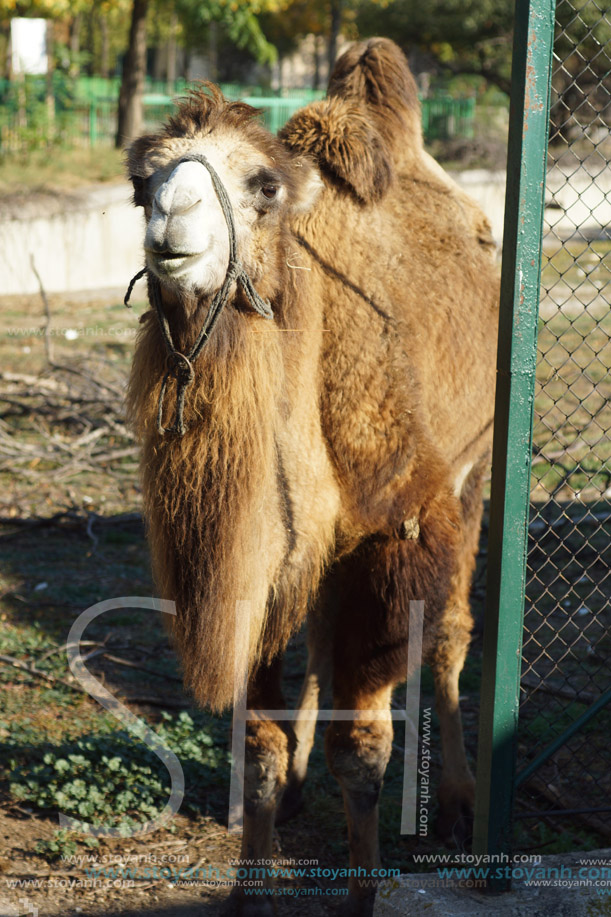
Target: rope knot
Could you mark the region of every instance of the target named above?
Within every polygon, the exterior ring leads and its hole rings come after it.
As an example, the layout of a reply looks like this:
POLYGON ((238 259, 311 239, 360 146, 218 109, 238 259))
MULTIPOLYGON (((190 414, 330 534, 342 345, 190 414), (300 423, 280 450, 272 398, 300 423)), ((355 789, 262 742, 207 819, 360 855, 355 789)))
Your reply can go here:
POLYGON ((193 366, 191 362, 187 356, 177 351, 168 352, 166 360, 167 371, 177 382, 180 386, 187 386, 193 381, 195 374, 193 366))
POLYGON ((240 261, 236 259, 229 262, 226 278, 229 282, 236 281, 239 279, 243 272, 243 267, 240 261))

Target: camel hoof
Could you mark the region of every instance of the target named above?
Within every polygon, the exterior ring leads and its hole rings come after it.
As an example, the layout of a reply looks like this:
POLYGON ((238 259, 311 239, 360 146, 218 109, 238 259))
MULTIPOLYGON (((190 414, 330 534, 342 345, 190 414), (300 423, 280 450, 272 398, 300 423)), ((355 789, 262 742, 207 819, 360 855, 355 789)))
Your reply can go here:
POLYGON ((441 785, 438 792, 439 806, 439 812, 435 824, 435 831, 447 847, 456 847, 462 850, 469 850, 471 845, 473 828, 474 784, 467 783, 459 785, 441 785))
POLYGON ((241 889, 236 888, 231 893, 221 909, 221 917, 276 917, 277 911, 275 901, 271 893, 260 896, 246 896, 241 889))
POLYGON ((292 818, 300 812, 303 806, 303 801, 302 784, 295 782, 289 782, 286 787, 281 798, 275 817, 275 824, 279 825, 287 821, 292 818))

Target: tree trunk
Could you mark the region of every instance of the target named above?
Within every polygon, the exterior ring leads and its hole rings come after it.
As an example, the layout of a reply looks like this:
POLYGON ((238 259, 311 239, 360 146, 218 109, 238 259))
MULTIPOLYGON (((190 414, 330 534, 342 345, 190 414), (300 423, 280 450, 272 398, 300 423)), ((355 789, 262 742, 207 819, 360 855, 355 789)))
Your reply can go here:
POLYGON ((100 67, 100 74, 104 79, 108 79, 109 75, 109 34, 108 23, 104 12, 101 12, 99 18, 99 23, 101 38, 100 67))
POLYGON ((80 49, 80 40, 81 14, 77 13, 73 19, 70 30, 70 53, 71 57, 70 66, 70 76, 78 76, 80 69, 79 59, 80 49))
POLYGON ((328 57, 329 77, 330 77, 334 66, 337 55, 337 45, 341 29, 343 0, 331 0, 331 19, 329 40, 328 47, 328 57))
POLYGON ((166 78, 168 95, 173 95, 175 91, 177 54, 177 30, 178 22, 176 13, 172 11, 170 26, 170 33, 167 48, 167 69, 166 78))
POLYGON ((4 58, 3 67, 0 71, 0 76, 5 79, 11 79, 11 68, 10 41, 11 30, 10 19, 1 23, 0 24, 0 28, 1 44, 4 49, 4 58))
POLYGON ((313 54, 314 60, 313 87, 314 90, 319 90, 321 81, 320 76, 320 66, 321 62, 320 58, 319 37, 318 35, 314 35, 314 50, 313 54))
POLYGON ((55 130, 55 99, 53 82, 54 62, 54 33, 52 20, 48 20, 46 28, 47 71, 46 78, 46 100, 48 127, 48 145, 51 145, 54 138, 55 130))
POLYGON ((128 48, 124 59, 118 111, 118 124, 115 145, 118 149, 125 146, 141 132, 143 123, 142 98, 146 68, 146 21, 148 0, 134 0, 133 5, 128 48))

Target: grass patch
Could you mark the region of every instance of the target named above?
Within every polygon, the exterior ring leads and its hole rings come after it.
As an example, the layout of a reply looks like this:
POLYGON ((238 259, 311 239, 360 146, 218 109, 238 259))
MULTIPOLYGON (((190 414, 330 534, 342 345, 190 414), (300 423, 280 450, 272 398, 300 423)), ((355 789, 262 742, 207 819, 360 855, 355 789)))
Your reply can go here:
MULTIPOLYGON (((138 741, 144 730, 132 732, 116 728, 112 718, 100 718, 97 731, 59 744, 33 740, 30 731, 11 730, 8 722, 0 724, 8 733, 2 744, 2 759, 5 763, 3 777, 13 798, 41 810, 57 812, 97 825, 122 829, 135 826, 159 815, 167 803, 170 789, 169 774, 162 760, 149 747, 138 741)), ((197 725, 186 710, 175 716, 164 711, 155 732, 161 743, 179 758, 189 789, 189 808, 198 810, 198 803, 206 807, 206 792, 214 788, 228 790, 229 759, 225 738, 200 721, 197 725)))
POLYGON ((24 193, 69 191, 79 187, 102 182, 117 182, 125 177, 122 151, 100 146, 95 148, 54 149, 52 153, 43 150, 32 152, 26 159, 22 156, 6 157, 1 161, 0 176, 0 197, 24 193))

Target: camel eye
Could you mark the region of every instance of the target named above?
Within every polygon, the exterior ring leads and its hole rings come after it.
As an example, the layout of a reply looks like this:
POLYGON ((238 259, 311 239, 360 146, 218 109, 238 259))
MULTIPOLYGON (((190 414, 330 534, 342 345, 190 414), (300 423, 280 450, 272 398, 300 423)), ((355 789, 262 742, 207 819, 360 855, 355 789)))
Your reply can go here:
POLYGON ((268 185, 264 185, 261 189, 262 193, 268 200, 272 200, 276 196, 277 192, 277 186, 270 184, 268 185))

